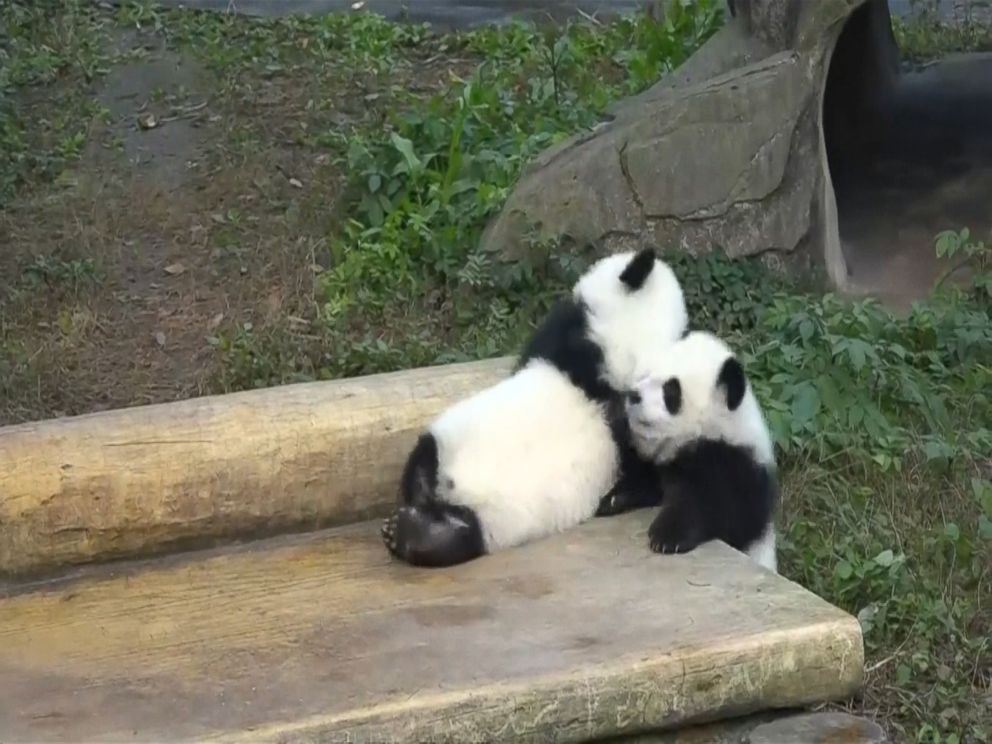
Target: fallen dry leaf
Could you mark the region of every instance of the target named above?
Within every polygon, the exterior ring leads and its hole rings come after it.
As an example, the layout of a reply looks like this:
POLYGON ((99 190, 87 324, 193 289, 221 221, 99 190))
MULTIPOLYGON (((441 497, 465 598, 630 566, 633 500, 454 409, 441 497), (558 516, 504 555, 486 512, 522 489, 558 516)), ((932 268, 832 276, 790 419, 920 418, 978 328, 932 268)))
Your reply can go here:
POLYGON ((297 188, 302 188, 303 186, 302 182, 295 178, 290 177, 289 180, 290 185, 291 185, 297 188))
POLYGON ((219 325, 222 321, 224 317, 224 313, 219 313, 209 320, 207 327, 209 331, 214 331, 219 325))
POLYGON ((159 347, 164 347, 166 343, 166 337, 163 331, 156 331, 154 334, 154 338, 159 347))
POLYGON ((167 274, 174 276, 180 275, 186 271, 185 265, 181 262, 176 262, 165 267, 164 270, 167 274))

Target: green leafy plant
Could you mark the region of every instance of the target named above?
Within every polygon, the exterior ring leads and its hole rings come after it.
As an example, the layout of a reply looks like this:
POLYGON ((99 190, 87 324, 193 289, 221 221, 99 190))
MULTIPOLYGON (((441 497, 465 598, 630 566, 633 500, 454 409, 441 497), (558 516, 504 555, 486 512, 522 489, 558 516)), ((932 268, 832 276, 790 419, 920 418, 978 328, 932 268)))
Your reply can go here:
POLYGON ((112 56, 107 51, 108 20, 93 3, 82 0, 63 0, 58 3, 39 3, 10 0, 0 5, 0 71, 0 208, 9 202, 21 186, 53 179, 82 154, 89 118, 102 113, 102 109, 83 93, 82 87, 106 72, 112 56), (20 92, 32 86, 60 85, 65 88, 59 109, 53 116, 36 120, 18 103, 20 92))
POLYGON ((964 228, 959 231, 949 230, 941 232, 936 239, 935 248, 937 257, 955 261, 941 273, 935 284, 935 291, 939 291, 948 279, 963 268, 970 267, 975 273, 971 279, 971 289, 985 301, 992 300, 992 286, 989 269, 992 268, 992 245, 987 245, 984 241, 974 238, 968 228, 964 228))
POLYGON ((24 275, 32 284, 45 284, 49 286, 66 286, 76 292, 81 286, 100 280, 100 273, 95 261, 90 258, 64 260, 46 255, 39 255, 24 270, 24 275))
MULTIPOLYGON (((911 0, 911 13, 904 17, 894 15, 892 19, 893 30, 904 64, 918 66, 955 52, 976 52, 992 50, 992 38, 989 34, 987 24, 977 19, 977 13, 966 12, 963 19, 951 20, 941 13, 939 6, 943 0, 911 0)), ((966 0, 956 10, 973 5, 972 10, 981 12, 986 0, 966 0)))
MULTIPOLYGON (((99 112, 79 93, 120 57, 109 55, 108 33, 124 28, 156 34, 181 54, 192 55, 214 76, 218 112, 233 122, 215 141, 235 158, 252 159, 266 136, 347 174, 346 190, 330 218, 308 238, 304 318, 231 317, 210 331, 218 368, 215 389, 230 390, 475 359, 513 352, 592 255, 576 246, 535 243, 522 261, 506 262, 479 249, 481 233, 528 162, 542 150, 599 122, 611 100, 642 90, 685 58, 718 28, 724 3, 712 0, 668 2, 664 19, 643 15, 551 27, 514 23, 440 35, 421 25, 393 24, 367 13, 269 19, 161 8, 153 2, 123 2, 111 13, 86 0, 39 4, 16 0, 0 5, 5 36, 0 40, 0 201, 46 183, 80 156, 89 134, 85 120, 99 112), (233 109, 275 90, 296 97, 290 122, 275 135, 233 109), (14 106, 15 95, 68 90, 62 110, 14 106), (412 74, 439 56, 450 61, 443 84, 412 74), (361 113, 342 123, 331 117, 337 96, 361 113)), ((987 250, 966 231, 940 235, 937 249, 954 262, 967 259, 973 279, 965 289, 946 281, 934 299, 896 317, 874 302, 852 302, 805 288, 751 260, 728 260, 712 245, 706 255, 667 254, 685 290, 694 326, 719 330, 739 351, 774 432, 782 484, 781 572, 859 617, 868 653, 865 696, 849 704, 877 715, 899 741, 988 742, 992 680, 992 554, 992 371, 987 250)), ((28 302, 42 288, 55 293, 99 279, 102 262, 68 258, 53 248, 16 274, 18 302, 28 302)), ((7 321, 10 302, 0 303, 0 394, 13 397, 12 380, 39 380, 47 370, 36 362, 38 346, 7 321)), ((240 260, 265 208, 248 200, 219 206, 208 216, 211 248, 240 260)), ((63 307, 45 328, 56 359, 77 339, 87 314, 63 307)), ((322 206, 331 194, 308 183, 294 192, 322 206)), ((282 215, 300 207, 275 194, 270 211, 282 215)))
MULTIPOLYGON (((431 296, 446 312, 447 335, 459 355, 481 356, 502 353, 534 323, 534 313, 548 305, 549 297, 571 279, 580 266, 504 264, 474 251, 486 223, 499 209, 525 163, 545 148, 572 133, 595 124, 607 102, 627 90, 652 83, 660 71, 674 65, 717 28, 720 18, 719 4, 706 0, 698 4, 677 3, 662 23, 643 16, 618 20, 599 30, 585 22, 544 30, 520 22, 459 35, 457 43, 486 54, 487 59, 449 90, 394 113, 384 131, 337 141, 345 168, 352 174, 352 218, 331 243, 332 265, 322 276, 325 321, 334 327, 353 327, 358 315, 362 325, 376 325, 418 304, 418 297, 431 296), (634 66, 650 59, 655 72, 635 82, 634 66), (487 329, 481 346, 470 352, 469 344, 480 341, 479 322, 487 329), (636 57, 624 56, 627 49, 639 50, 636 57), (604 76, 605 68, 622 73, 604 76)), ((365 346, 352 351, 367 357, 365 346)))

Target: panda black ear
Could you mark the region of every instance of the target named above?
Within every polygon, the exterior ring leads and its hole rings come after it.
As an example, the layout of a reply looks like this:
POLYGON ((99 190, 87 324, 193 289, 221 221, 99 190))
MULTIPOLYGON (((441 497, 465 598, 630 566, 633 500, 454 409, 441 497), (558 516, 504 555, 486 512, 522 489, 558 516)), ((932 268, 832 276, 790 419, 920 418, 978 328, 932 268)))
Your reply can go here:
POLYGON ((620 275, 620 280, 631 290, 637 290, 641 288, 653 269, 656 261, 656 253, 654 248, 649 247, 641 250, 633 257, 620 275))
POLYGON ((733 412, 739 407, 743 400, 746 389, 746 379, 742 364, 734 357, 730 357, 723 364, 717 380, 717 387, 724 389, 728 409, 733 412))

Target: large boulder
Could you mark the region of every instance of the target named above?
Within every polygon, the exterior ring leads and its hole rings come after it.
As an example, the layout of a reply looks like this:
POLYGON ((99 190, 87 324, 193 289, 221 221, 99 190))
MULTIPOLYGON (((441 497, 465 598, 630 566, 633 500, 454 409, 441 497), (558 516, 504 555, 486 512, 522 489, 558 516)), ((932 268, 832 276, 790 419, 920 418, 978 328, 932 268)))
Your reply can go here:
POLYGON ((843 285, 847 273, 837 235, 836 214, 823 126, 837 142, 854 146, 884 124, 887 98, 898 73, 898 59, 886 0, 735 0, 730 21, 680 67, 643 93, 615 104, 601 127, 568 140, 543 153, 524 172, 504 208, 483 234, 483 247, 511 259, 550 243, 599 244, 604 252, 647 242, 697 253, 716 248, 736 257, 778 252, 818 257, 836 285, 843 285), (831 99, 824 105, 828 68, 846 23, 847 29, 831 82, 831 99))

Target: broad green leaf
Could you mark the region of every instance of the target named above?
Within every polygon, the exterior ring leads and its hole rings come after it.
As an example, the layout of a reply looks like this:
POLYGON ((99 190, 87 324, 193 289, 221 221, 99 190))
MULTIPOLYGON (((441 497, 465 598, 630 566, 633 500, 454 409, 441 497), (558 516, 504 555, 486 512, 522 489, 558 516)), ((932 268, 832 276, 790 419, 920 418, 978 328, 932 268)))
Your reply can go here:
POLYGON ((795 422, 805 424, 814 418, 819 411, 820 407, 820 398, 819 393, 815 387, 811 384, 807 383, 801 387, 793 399, 791 406, 791 413, 795 422))
POLYGON ((960 240, 958 234, 952 230, 948 230, 938 234, 935 247, 937 257, 950 257, 954 255, 960 246, 960 240))
POLYGON ((415 154, 412 141, 403 137, 394 131, 391 135, 391 140, 394 146, 404 158, 409 173, 417 173, 422 167, 422 162, 415 154))
POLYGON ((851 361, 856 370, 860 370, 864 367, 866 358, 865 345, 863 341, 851 340, 848 349, 851 361))
POLYGON ((945 455, 945 450, 942 443, 932 439, 924 443, 924 452, 928 460, 942 459, 945 455))
POLYGON ((976 499, 981 505, 983 510, 988 516, 992 517, 992 483, 981 478, 971 478, 972 491, 976 499))
POLYGON ((983 540, 992 541, 992 519, 985 515, 980 515, 979 520, 979 535, 983 540))
POLYGON ((861 424, 865 416, 865 410, 863 406, 856 402, 851 404, 848 410, 848 422, 851 427, 856 427, 861 424))
POLYGON ((886 549, 878 554, 873 560, 878 565, 884 567, 888 567, 892 565, 894 561, 894 552, 890 549, 886 549))

